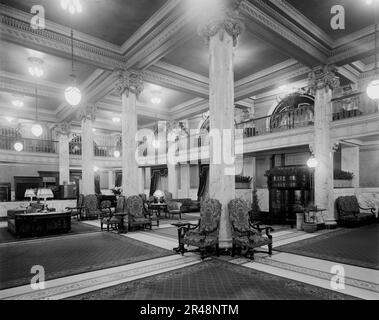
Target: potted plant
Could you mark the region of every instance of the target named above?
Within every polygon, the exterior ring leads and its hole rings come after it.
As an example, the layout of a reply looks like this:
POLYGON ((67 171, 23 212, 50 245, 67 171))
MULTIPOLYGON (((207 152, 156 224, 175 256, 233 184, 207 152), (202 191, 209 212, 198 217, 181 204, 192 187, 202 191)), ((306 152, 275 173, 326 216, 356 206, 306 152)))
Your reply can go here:
POLYGON ((236 177, 235 175, 235 180, 236 186, 235 184, 236 189, 248 189, 252 188, 250 186, 252 179, 252 178, 248 176, 244 176, 238 175, 236 177))
POLYGON ((354 175, 353 173, 341 170, 335 170, 334 173, 334 188, 351 188, 352 186, 352 182, 354 175))
POLYGON ((251 222, 252 221, 259 221, 261 220, 261 216, 260 214, 261 210, 259 205, 259 201, 256 188, 252 192, 252 203, 251 210, 249 213, 251 222))

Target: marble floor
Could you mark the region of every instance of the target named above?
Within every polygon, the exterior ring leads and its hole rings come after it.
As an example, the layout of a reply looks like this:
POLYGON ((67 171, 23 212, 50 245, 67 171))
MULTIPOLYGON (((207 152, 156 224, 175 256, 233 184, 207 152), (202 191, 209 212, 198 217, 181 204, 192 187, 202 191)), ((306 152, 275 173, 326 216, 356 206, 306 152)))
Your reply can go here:
MULTIPOLYGON (((256 253, 254 261, 244 258, 226 256, 206 259, 206 263, 215 260, 232 265, 237 265, 245 270, 264 273, 276 277, 308 285, 330 293, 336 293, 339 298, 344 295, 351 298, 370 299, 379 299, 379 271, 371 269, 364 268, 287 253, 275 251, 275 247, 280 246, 315 237, 334 231, 330 230, 311 234, 288 228, 277 228, 277 231, 273 232, 274 246, 274 251, 271 257, 266 254, 256 253), (345 274, 344 289, 332 290, 331 281, 335 275, 333 268, 337 265, 343 268, 345 274)), ((113 288, 140 280, 163 276, 169 272, 178 272, 187 268, 201 268, 204 264, 196 253, 188 253, 183 256, 179 255, 171 255, 134 262, 128 264, 91 271, 49 280, 45 282, 45 289, 34 291, 30 285, 26 285, 0 290, 0 299, 59 299, 76 298, 109 288, 113 288)), ((158 248, 171 251, 177 246, 176 229, 171 225, 171 221, 161 221, 159 229, 155 227, 150 231, 140 231, 130 232, 121 236, 128 239, 152 245, 158 248)), ((86 224, 99 227, 99 221, 87 221, 86 224)), ((197 222, 197 216, 193 215, 193 223, 197 222)), ((260 297, 252 295, 258 299, 260 297)))

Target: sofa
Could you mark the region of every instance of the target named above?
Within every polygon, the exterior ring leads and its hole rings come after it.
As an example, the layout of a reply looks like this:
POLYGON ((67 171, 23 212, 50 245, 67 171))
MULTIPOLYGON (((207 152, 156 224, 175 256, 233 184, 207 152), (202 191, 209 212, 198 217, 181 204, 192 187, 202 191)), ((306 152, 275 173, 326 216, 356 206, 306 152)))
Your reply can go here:
POLYGON ((172 201, 178 202, 182 204, 181 208, 181 212, 183 213, 200 212, 200 201, 196 201, 189 198, 184 198, 180 199, 172 199, 172 201))

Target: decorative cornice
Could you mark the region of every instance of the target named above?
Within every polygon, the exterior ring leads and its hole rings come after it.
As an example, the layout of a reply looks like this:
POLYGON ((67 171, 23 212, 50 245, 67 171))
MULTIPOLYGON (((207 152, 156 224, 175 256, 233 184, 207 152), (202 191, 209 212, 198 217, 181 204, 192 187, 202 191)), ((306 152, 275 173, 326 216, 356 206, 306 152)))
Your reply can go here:
POLYGON ((116 81, 115 88, 116 93, 120 96, 125 93, 128 97, 130 93, 136 94, 134 95, 139 96, 142 91, 144 87, 143 80, 143 75, 141 72, 133 71, 128 71, 120 69, 116 69, 114 72, 114 76, 116 81))
POLYGON ((97 108, 98 107, 94 104, 87 104, 80 107, 80 108, 77 115, 78 119, 82 121, 88 121, 86 120, 94 121, 96 120, 97 108))
POLYGON ((308 85, 310 90, 315 93, 318 90, 326 89, 325 90, 331 89, 332 90, 338 87, 340 83, 339 78, 336 76, 337 68, 333 66, 329 65, 320 66, 312 70, 309 75, 309 83, 308 85))
MULTIPOLYGON (((214 12, 209 12, 205 15, 207 20, 200 25, 198 29, 198 34, 204 38, 208 46, 210 39, 218 34, 221 40, 223 40, 225 32, 230 35, 233 39, 233 45, 236 46, 238 38, 241 35, 245 28, 242 18, 239 13, 235 8, 229 8, 224 4, 220 4, 218 8, 214 8, 214 12)), ((242 1, 239 1, 238 5, 239 7, 239 3, 242 1)))

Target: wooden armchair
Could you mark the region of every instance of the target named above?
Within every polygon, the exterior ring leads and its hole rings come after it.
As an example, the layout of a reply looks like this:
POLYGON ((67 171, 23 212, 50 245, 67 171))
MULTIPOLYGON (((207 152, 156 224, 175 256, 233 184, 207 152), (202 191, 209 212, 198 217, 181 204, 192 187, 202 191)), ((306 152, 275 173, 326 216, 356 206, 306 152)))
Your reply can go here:
POLYGON ((242 199, 235 199, 229 202, 228 207, 232 230, 232 256, 234 256, 236 249, 247 248, 246 255, 251 253, 250 258, 254 260, 254 249, 266 245, 268 246, 268 252, 262 251, 256 251, 259 252, 267 253, 271 256, 272 252, 272 235, 269 233, 274 230, 270 227, 262 228, 257 224, 251 224, 249 217, 249 209, 247 203, 242 199), (266 231, 266 236, 262 236, 262 231, 266 231))
POLYGON ((66 211, 70 211, 71 213, 71 217, 76 217, 78 221, 79 219, 80 221, 81 215, 82 210, 84 210, 84 195, 82 194, 80 194, 78 198, 77 205, 77 207, 66 207, 66 211))
POLYGON ((122 228, 121 224, 123 220, 120 214, 121 213, 127 213, 126 202, 126 198, 123 196, 119 196, 118 200, 117 198, 117 203, 116 208, 114 212, 109 208, 109 211, 102 217, 100 222, 101 224, 101 229, 102 231, 104 227, 104 223, 107 227, 108 233, 110 229, 114 230, 118 230, 122 228))
POLYGON ((184 245, 190 246, 194 246, 199 248, 201 255, 201 259, 204 259, 206 253, 208 249, 215 247, 217 256, 219 256, 219 227, 221 212, 221 204, 218 200, 212 199, 207 199, 202 202, 200 210, 200 219, 199 224, 194 226, 190 226, 184 236, 183 241, 184 245))
POLYGON ((349 226, 357 226, 375 221, 376 216, 375 213, 375 208, 364 208, 359 205, 358 201, 356 196, 341 196, 336 201, 336 207, 338 215, 337 221, 342 225, 349 226), (367 212, 362 212, 361 210, 365 211, 367 212))
POLYGON ((152 222, 151 217, 150 215, 145 213, 144 208, 143 201, 140 196, 135 195, 137 196, 132 196, 127 199, 127 210, 128 214, 129 230, 135 227, 142 227, 144 228, 149 227, 149 229, 152 229, 152 222))
POLYGON ((102 213, 99 207, 99 203, 98 199, 96 195, 88 195, 84 197, 83 209, 81 211, 81 218, 90 219, 96 219, 100 218, 102 213))

